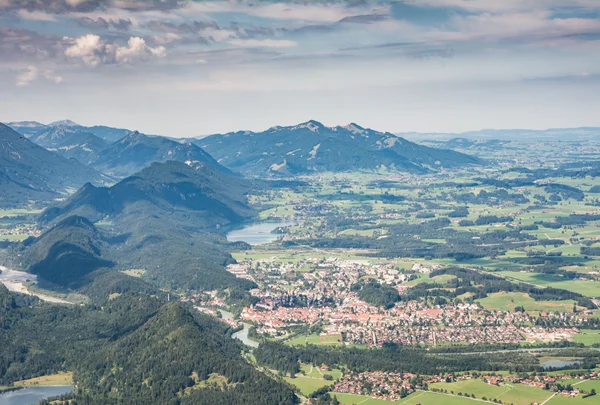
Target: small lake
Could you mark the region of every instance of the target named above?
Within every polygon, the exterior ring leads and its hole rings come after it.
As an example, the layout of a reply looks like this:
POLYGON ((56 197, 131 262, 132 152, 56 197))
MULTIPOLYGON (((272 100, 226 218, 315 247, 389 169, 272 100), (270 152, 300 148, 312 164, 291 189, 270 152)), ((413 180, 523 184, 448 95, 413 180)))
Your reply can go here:
POLYGON ((9 393, 0 394, 0 405, 33 405, 46 398, 73 392, 73 388, 70 386, 50 386, 46 387, 30 387, 15 391, 7 392, 9 393))
POLYGON ((294 225, 296 224, 293 222, 264 222, 266 223, 252 224, 244 227, 240 229, 234 230, 226 234, 226 237, 229 242, 237 242, 242 241, 252 245, 258 245, 272 242, 277 240, 282 235, 272 233, 272 231, 279 227, 284 227, 294 225))
POLYGON ((564 360, 557 359, 553 360, 548 360, 541 364, 542 368, 546 369, 551 368, 562 368, 566 367, 580 364, 580 362, 576 360, 564 360))

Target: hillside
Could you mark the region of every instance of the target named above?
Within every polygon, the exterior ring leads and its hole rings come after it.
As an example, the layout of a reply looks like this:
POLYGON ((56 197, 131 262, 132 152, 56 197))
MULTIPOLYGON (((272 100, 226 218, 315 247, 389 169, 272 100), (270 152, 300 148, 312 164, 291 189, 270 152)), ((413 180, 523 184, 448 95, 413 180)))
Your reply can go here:
POLYGON ((7 326, 0 340, 3 344, 0 348, 0 384, 40 375, 69 370, 73 371, 79 389, 76 394, 76 402, 90 405, 101 404, 189 404, 202 405, 239 404, 290 405, 298 402, 292 390, 255 369, 241 356, 241 345, 229 337, 228 326, 206 316, 198 314, 178 303, 169 303, 144 295, 127 294, 106 302, 102 305, 85 307, 30 307, 18 300, 0 284, 0 302, 10 302, 6 316, 7 326), (218 376, 223 383, 222 388, 213 388, 207 382, 211 376, 218 376))
POLYGON ((436 149, 416 144, 394 135, 363 128, 355 124, 345 126, 327 127, 317 121, 310 121, 295 126, 275 127, 260 133, 246 131, 210 136, 195 141, 222 164, 247 175, 259 176, 268 175, 291 175, 324 171, 377 170, 385 167, 391 170, 419 173, 439 168, 458 167, 482 163, 478 158, 453 151, 436 149))
POLYGON ((207 232, 223 226, 232 225, 252 216, 253 210, 247 205, 246 194, 252 184, 238 177, 225 174, 206 164, 197 163, 189 165, 177 162, 153 163, 149 167, 109 188, 99 188, 87 184, 60 206, 47 209, 39 218, 41 225, 55 224, 73 215, 83 216, 93 222, 102 221, 104 230, 112 236, 112 242, 106 252, 106 259, 113 261, 118 269, 146 269, 143 279, 160 286, 171 288, 192 288, 213 289, 236 285, 245 288, 250 288, 253 283, 240 279, 225 271, 223 266, 231 260, 230 246, 224 237, 207 232))
POLYGON ((40 133, 31 136, 29 139, 37 144, 66 158, 73 158, 85 164, 89 163, 92 157, 108 147, 108 143, 95 135, 77 127, 64 126, 52 126, 40 133))
POLYGON ((181 162, 192 161, 202 162, 212 166, 223 172, 230 172, 221 166, 207 153, 199 147, 189 142, 179 143, 163 137, 149 137, 136 131, 130 133, 123 138, 101 151, 91 160, 91 166, 102 172, 118 177, 126 177, 148 166, 154 162, 177 161, 181 162))
POLYGON ((30 244, 22 258, 22 263, 29 272, 36 274, 46 280, 61 286, 70 286, 77 285, 86 276, 96 270, 102 268, 112 267, 113 263, 102 258, 102 249, 105 244, 95 226, 84 217, 70 216, 48 230, 30 244))
POLYGON ((164 163, 154 163, 149 167, 109 188, 87 184, 60 206, 51 208, 45 211, 39 219, 43 224, 71 215, 81 215, 95 222, 105 218, 117 223, 128 221, 126 217, 144 218, 153 217, 158 218, 168 216, 170 221, 180 221, 190 227, 206 229, 238 222, 252 214, 245 195, 249 189, 248 183, 239 177, 226 174, 205 163, 183 163, 171 161, 164 163))
POLYGON ((0 206, 7 207, 21 205, 31 200, 48 200, 56 197, 70 189, 77 188, 88 182, 99 185, 106 184, 110 179, 94 170, 74 160, 62 157, 37 145, 5 125, 0 124, 0 183, 3 191, 0 195, 0 206))

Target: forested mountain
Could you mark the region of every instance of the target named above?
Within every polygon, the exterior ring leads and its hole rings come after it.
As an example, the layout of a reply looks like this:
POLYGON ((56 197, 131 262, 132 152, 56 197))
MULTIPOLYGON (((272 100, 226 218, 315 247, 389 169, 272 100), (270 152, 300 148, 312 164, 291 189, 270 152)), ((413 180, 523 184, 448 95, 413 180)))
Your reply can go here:
POLYGON ((104 243, 98 231, 90 221, 82 217, 70 216, 51 228, 30 244, 22 258, 23 265, 32 273, 36 274, 45 279, 59 285, 66 286, 78 285, 83 277, 98 269, 113 266, 112 262, 102 259, 102 250, 104 243))
POLYGON ((129 134, 98 153, 91 161, 91 165, 98 170, 117 177, 124 177, 132 174, 148 166, 154 162, 177 161, 181 162, 192 161, 202 162, 212 166, 223 172, 229 172, 229 170, 221 166, 207 153, 197 146, 189 142, 179 143, 163 137, 149 137, 136 131, 129 134))
MULTIPOLYGON (((219 227, 235 224, 251 216, 254 211, 248 206, 246 194, 250 189, 251 183, 237 176, 225 174, 205 163, 191 163, 168 162, 155 164, 109 188, 99 188, 87 184, 60 206, 47 209, 39 218, 42 225, 60 224, 75 215, 87 218, 92 222, 103 220, 104 240, 109 241, 101 258, 115 263, 115 269, 145 269, 144 280, 163 287, 188 289, 192 288, 203 289, 225 288, 235 286, 247 289, 252 287, 254 283, 237 278, 224 270, 224 265, 232 260, 229 251, 231 247, 223 236, 211 233, 219 227)), ((51 229, 48 234, 58 234, 51 229)))
POLYGON ((9 292, 0 284, 0 300, 3 330, 0 336, 0 384, 4 385, 17 380, 60 371, 72 370, 77 386, 76 403, 89 405, 124 404, 192 404, 196 405, 243 404, 285 405, 297 403, 297 399, 290 388, 256 370, 240 356, 241 346, 230 337, 227 325, 195 312, 178 303, 168 303, 146 295, 126 294, 106 302, 101 306, 77 307, 53 307, 36 305, 35 300, 27 300, 9 292), (214 386, 206 382, 211 376, 223 382, 214 386))
POLYGON ((0 194, 0 206, 11 206, 23 204, 31 200, 46 200, 54 198, 71 188, 77 188, 87 182, 91 182, 99 185, 104 184, 111 179, 86 166, 74 160, 64 158, 37 145, 5 125, 0 124, 0 186, 3 190, 0 194))
POLYGON ((245 131, 209 136, 195 142, 212 155, 223 165, 248 175, 290 175, 322 171, 378 170, 385 167, 392 170, 414 172, 425 172, 432 168, 455 167, 482 163, 479 159, 457 152, 426 147, 389 133, 385 133, 363 128, 355 124, 345 126, 327 127, 317 121, 310 121, 295 126, 275 127, 260 133, 245 131))
POLYGON ((42 132, 31 136, 29 139, 37 144, 66 158, 73 158, 85 164, 89 163, 92 157, 108 147, 108 143, 91 133, 76 127, 75 126, 53 126, 42 132))
POLYGON ((87 184, 60 206, 51 208, 45 211, 40 219, 43 224, 71 215, 81 215, 95 222, 108 217, 117 225, 128 222, 131 216, 136 220, 145 218, 169 216, 169 221, 179 221, 191 228, 204 229, 238 222, 252 215, 252 211, 247 203, 245 194, 249 191, 249 183, 238 177, 221 172, 209 164, 197 162, 187 164, 173 161, 163 163, 155 163, 136 174, 123 180, 112 187, 97 187, 87 184))

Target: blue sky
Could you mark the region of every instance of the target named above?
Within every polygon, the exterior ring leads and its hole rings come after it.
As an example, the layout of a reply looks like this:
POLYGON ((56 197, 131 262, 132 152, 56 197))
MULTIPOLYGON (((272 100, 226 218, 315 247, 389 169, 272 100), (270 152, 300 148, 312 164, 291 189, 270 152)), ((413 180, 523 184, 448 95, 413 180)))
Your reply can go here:
POLYGON ((30 119, 45 122, 68 118, 84 124, 105 124, 182 137, 245 129, 258 130, 315 119, 329 125, 352 123, 393 132, 455 132, 485 128, 531 128, 600 126, 600 0, 546 0, 276 1, 94 0, 0 0, 0 122, 30 119))

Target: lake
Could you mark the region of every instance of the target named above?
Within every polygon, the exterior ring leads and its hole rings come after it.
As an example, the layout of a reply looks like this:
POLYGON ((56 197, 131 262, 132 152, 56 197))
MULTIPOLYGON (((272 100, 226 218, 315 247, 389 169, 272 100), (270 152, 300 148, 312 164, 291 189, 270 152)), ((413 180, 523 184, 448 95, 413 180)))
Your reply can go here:
POLYGON ((551 368, 563 368, 568 366, 577 365, 581 362, 574 360, 564 360, 556 359, 554 360, 548 360, 541 364, 542 368, 546 369, 551 368))
POLYGON ((227 241, 234 242, 242 241, 252 245, 258 245, 272 242, 277 240, 282 235, 272 233, 272 231, 279 227, 284 227, 294 225, 294 222, 264 222, 266 223, 252 224, 244 227, 240 229, 234 230, 226 234, 227 241))
POLYGON ((4 394, 0 394, 0 405, 33 405, 46 398, 73 392, 73 388, 70 386, 49 386, 45 387, 30 387, 15 391, 9 392, 4 394))

